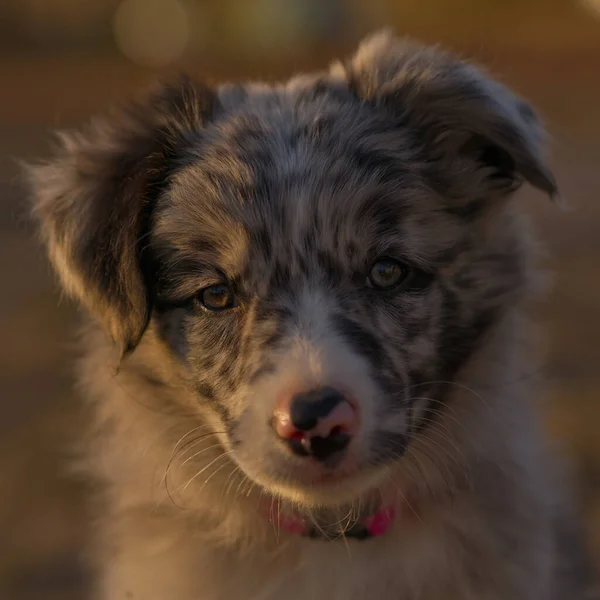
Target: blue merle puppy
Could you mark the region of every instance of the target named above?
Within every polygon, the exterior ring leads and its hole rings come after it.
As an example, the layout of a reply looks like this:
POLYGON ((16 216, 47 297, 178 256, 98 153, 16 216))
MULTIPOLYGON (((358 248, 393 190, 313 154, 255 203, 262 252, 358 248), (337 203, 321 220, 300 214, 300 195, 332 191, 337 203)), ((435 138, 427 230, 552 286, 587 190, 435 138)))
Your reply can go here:
POLYGON ((513 194, 524 181, 555 198, 557 186, 542 156, 543 132, 531 107, 482 72, 439 51, 380 33, 363 42, 354 57, 323 72, 299 76, 281 84, 227 84, 212 88, 188 78, 160 88, 141 105, 92 123, 84 132, 65 135, 53 162, 29 169, 42 236, 65 289, 87 307, 90 317, 82 330, 81 383, 94 412, 94 426, 85 439, 82 467, 98 482, 98 525, 93 554, 101 600, 182 600, 573 600, 585 598, 584 553, 560 471, 544 437, 532 401, 533 354, 525 304, 537 289, 532 258, 536 250, 513 194))

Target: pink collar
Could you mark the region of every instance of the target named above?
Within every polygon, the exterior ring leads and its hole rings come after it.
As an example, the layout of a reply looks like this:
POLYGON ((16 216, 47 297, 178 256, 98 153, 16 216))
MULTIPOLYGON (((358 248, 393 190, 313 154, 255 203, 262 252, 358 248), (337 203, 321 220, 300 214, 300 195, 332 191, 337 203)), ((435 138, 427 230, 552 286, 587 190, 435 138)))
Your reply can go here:
POLYGON ((391 506, 382 508, 373 514, 357 521, 350 526, 347 521, 342 521, 336 524, 322 527, 298 514, 292 513, 282 513, 272 507, 269 511, 269 519, 274 526, 289 533, 297 534, 307 537, 332 541, 343 538, 354 538, 362 540, 383 535, 389 530, 396 516, 396 508, 391 506))

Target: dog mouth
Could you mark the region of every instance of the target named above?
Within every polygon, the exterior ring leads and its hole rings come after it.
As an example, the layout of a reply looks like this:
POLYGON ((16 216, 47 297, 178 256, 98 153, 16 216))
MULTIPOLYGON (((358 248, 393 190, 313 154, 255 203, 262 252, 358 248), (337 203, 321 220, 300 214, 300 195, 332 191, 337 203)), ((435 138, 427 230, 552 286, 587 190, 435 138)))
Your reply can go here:
POLYGON ((368 496, 380 488, 385 475, 388 470, 387 466, 376 467, 360 464, 356 461, 348 461, 331 468, 321 464, 304 464, 286 465, 285 476, 270 478, 265 487, 286 498, 304 505, 315 506, 336 506, 354 501, 357 498, 368 496))
POLYGON ((277 537, 281 533, 319 540, 331 541, 348 538, 364 540, 385 535, 396 521, 398 511, 404 515, 404 492, 409 496, 406 482, 393 480, 395 470, 388 464, 373 465, 356 459, 331 468, 313 461, 290 461, 283 467, 281 463, 271 472, 258 468, 251 462, 240 465, 247 476, 262 488, 258 509, 259 518, 269 522, 277 537), (397 482, 404 491, 399 493, 397 482))
MULTIPOLYGON (((268 498, 272 496, 302 507, 338 507, 361 501, 365 507, 364 498, 379 495, 380 491, 390 487, 388 482, 397 462, 383 461, 372 462, 354 452, 332 465, 307 457, 297 457, 268 451, 258 458, 255 453, 245 454, 242 447, 242 453, 234 450, 231 457, 245 475, 262 489, 268 498)), ((373 507, 373 500, 366 504, 371 507, 370 514, 375 514, 380 506, 373 507)))

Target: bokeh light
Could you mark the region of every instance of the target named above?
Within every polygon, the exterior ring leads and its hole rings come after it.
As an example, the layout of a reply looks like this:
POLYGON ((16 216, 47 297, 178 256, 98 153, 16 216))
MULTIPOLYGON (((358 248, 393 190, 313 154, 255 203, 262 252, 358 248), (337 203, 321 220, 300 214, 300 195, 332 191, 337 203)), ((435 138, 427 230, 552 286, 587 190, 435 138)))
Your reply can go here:
POLYGON ((252 54, 260 54, 273 52, 287 53, 295 46, 302 43, 305 33, 305 23, 303 17, 302 3, 295 2, 288 0, 257 0, 252 2, 244 1, 233 3, 229 6, 227 17, 231 37, 241 49, 252 54))
POLYGON ((170 64, 183 56, 188 45, 190 29, 189 24, 189 16, 184 5, 178 0, 124 0, 118 7, 115 13, 113 21, 113 31, 116 45, 121 52, 131 60, 140 65, 152 67, 160 67, 170 64))
POLYGON ((586 9, 594 15, 600 19, 600 0, 581 0, 581 3, 585 9, 586 9))

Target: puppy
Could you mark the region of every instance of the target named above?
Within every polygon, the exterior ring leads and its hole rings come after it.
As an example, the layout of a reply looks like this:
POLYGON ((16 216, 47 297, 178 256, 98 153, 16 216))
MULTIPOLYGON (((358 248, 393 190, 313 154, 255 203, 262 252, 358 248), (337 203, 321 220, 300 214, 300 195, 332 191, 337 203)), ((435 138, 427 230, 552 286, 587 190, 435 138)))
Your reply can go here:
POLYGON ((585 555, 561 473, 545 439, 533 403, 534 358, 526 303, 536 290, 535 247, 513 194, 523 181, 556 198, 557 186, 542 157, 543 132, 531 107, 482 72, 443 53, 381 33, 363 42, 354 57, 325 71, 277 84, 226 84, 213 89, 187 78, 157 90, 146 102, 94 123, 85 131, 64 136, 54 161, 29 170, 42 237, 66 291, 87 307, 90 318, 82 330, 81 385, 93 411, 94 426, 85 439, 82 467, 100 485, 94 557, 101 600, 366 600, 573 600, 586 597, 585 555))

